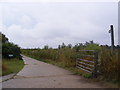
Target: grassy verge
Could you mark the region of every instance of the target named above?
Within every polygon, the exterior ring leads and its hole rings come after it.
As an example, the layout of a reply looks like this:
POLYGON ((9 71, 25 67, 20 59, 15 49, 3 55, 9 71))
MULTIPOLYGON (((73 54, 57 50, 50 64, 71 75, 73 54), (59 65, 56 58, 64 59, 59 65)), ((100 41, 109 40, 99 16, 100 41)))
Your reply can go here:
POLYGON ((3 59, 2 62, 2 76, 7 75, 13 73, 17 73, 18 72, 23 68, 24 64, 23 60, 11 59, 3 59))

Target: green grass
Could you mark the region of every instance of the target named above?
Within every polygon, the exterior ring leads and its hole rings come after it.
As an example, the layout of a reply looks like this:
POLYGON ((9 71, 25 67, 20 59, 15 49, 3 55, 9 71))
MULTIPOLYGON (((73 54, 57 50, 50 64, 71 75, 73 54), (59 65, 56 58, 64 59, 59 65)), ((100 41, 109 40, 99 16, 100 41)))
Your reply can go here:
POLYGON ((2 76, 7 75, 13 73, 17 73, 18 72, 23 68, 24 64, 23 60, 13 59, 3 59, 2 62, 2 76))

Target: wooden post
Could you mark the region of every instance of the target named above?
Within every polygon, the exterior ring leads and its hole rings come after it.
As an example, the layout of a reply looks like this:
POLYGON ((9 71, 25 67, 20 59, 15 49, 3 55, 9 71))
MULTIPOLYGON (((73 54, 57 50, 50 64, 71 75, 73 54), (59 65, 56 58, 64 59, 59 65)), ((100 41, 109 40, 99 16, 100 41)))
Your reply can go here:
POLYGON ((78 64, 78 56, 76 56, 76 68, 78 64))
POLYGON ((76 58, 76 66, 77 68, 78 60, 77 59, 79 58, 76 58))
POLYGON ((98 59, 98 53, 96 51, 94 54, 94 66, 93 77, 97 77, 97 71, 98 67, 97 69, 98 59))
POLYGON ((111 52, 113 55, 114 51, 114 34, 113 25, 111 25, 110 28, 109 33, 111 33, 111 52))

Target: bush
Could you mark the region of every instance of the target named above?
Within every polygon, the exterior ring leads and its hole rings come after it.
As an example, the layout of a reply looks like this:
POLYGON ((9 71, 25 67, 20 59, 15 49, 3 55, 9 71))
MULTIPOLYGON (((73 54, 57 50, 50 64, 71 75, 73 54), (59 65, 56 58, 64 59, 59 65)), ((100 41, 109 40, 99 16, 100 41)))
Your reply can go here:
POLYGON ((83 49, 88 50, 92 50, 101 51, 101 47, 97 44, 89 44, 83 49))
POLYGON ((0 33, 0 41, 2 37, 2 58, 16 58, 21 59, 21 54, 20 56, 21 50, 20 52, 20 47, 18 47, 18 46, 14 44, 9 42, 7 37, 3 34, 0 33))
POLYGON ((2 54, 3 58, 10 58, 9 54, 10 56, 10 54, 13 55, 12 58, 19 58, 20 56, 20 52, 21 54, 20 48, 16 45, 15 45, 12 43, 3 43, 2 46, 2 51, 3 49, 2 54))

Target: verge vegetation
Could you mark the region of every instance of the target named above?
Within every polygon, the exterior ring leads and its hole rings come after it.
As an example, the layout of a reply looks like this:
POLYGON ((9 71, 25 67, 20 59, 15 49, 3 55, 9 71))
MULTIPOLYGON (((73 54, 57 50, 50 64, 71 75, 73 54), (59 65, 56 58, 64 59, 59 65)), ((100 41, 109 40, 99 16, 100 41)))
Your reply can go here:
POLYGON ((24 64, 22 60, 14 59, 8 60, 10 59, 3 59, 2 64, 2 76, 7 75, 13 73, 17 73, 18 72, 23 68, 24 64))
POLYGON ((2 47, 2 50, 1 49, 0 51, 2 51, 2 57, 1 56, 2 60, 1 62, 0 60, 0 68, 2 72, 0 72, 0 76, 3 75, 1 76, 6 75, 13 73, 16 73, 22 69, 24 65, 22 58, 21 54, 20 56, 21 52, 20 47, 17 45, 13 43, 9 42, 8 38, 4 35, 5 34, 0 33, 0 40, 2 43, 1 45, 0 43, 0 47, 2 47))
POLYGON ((120 47, 118 46, 115 47, 115 50, 113 55, 111 54, 110 47, 106 45, 104 46, 97 44, 92 41, 88 42, 87 42, 84 44, 80 43, 75 45, 76 46, 72 46, 72 44, 68 44, 67 47, 63 42, 63 44, 58 46, 58 48, 54 49, 48 47, 50 46, 46 45, 45 45, 43 49, 38 48, 32 49, 22 49, 22 54, 26 55, 27 56, 31 57, 44 62, 56 65, 63 68, 67 69, 73 72, 74 74, 81 75, 87 78, 91 78, 91 74, 88 73, 84 71, 77 68, 76 67, 76 57, 78 53, 79 55, 79 50, 96 50, 98 53, 98 63, 99 61, 98 69, 99 71, 97 79, 99 81, 106 81, 111 82, 115 84, 119 84, 118 75, 120 66, 120 61, 118 59, 118 50, 120 47))

